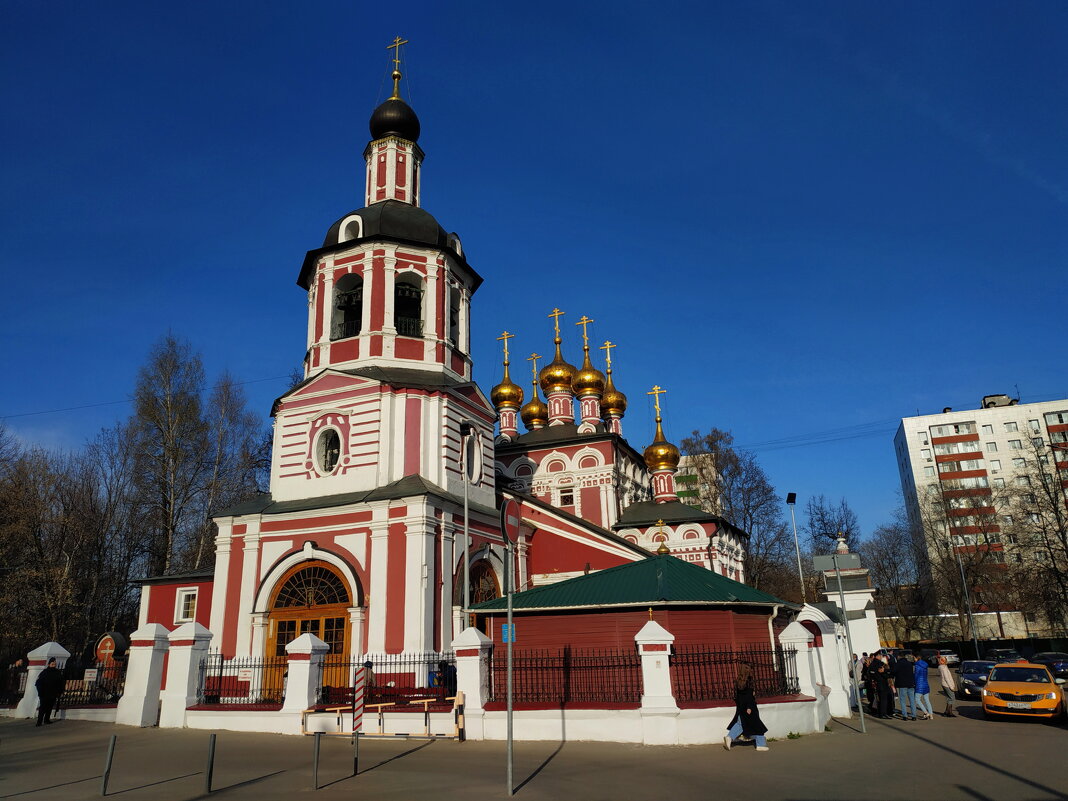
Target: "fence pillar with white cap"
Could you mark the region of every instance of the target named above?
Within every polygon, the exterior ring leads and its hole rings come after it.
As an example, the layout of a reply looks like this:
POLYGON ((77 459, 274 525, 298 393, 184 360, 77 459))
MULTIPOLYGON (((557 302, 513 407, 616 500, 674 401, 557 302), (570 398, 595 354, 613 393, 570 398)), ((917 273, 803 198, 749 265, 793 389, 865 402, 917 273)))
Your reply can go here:
POLYGON ((184 727, 186 722, 186 709, 196 703, 201 664, 207 654, 209 644, 213 636, 211 632, 199 623, 191 622, 178 627, 169 634, 169 650, 165 688, 161 693, 160 727, 184 727))
POLYGON ((464 693, 466 713, 481 711, 489 697, 489 655, 492 648, 492 641, 484 634, 476 628, 468 627, 450 644, 455 651, 457 691, 464 693))
POLYGON ((304 633, 286 645, 288 660, 288 673, 285 684, 285 698, 282 711, 300 713, 318 703, 321 675, 321 665, 325 654, 329 652, 330 646, 318 637, 309 633, 304 633))
POLYGON ((16 707, 16 716, 23 718, 31 718, 36 715, 39 699, 36 682, 40 675, 47 666, 49 659, 55 658, 60 669, 64 668, 66 660, 70 657, 70 652, 55 642, 48 642, 28 653, 28 664, 24 694, 22 699, 16 707))
POLYGON ((160 698, 165 657, 169 646, 169 631, 162 624, 154 623, 143 626, 130 635, 130 646, 127 658, 127 670, 123 694, 119 700, 116 713, 116 723, 142 727, 154 726, 159 716, 160 698))
POLYGON ((643 744, 674 744, 678 742, 678 717, 680 712, 672 687, 670 668, 671 649, 675 639, 674 635, 654 620, 649 620, 634 637, 641 659, 643 690, 641 698, 643 744))

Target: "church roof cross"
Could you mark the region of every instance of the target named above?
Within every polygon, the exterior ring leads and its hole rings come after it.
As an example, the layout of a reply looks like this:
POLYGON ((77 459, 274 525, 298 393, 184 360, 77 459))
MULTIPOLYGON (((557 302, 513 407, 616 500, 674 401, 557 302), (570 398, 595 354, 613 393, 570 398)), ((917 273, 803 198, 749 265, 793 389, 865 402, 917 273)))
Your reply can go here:
POLYGON ((595 321, 589 318, 584 314, 581 319, 574 324, 581 325, 583 329, 583 334, 584 350, 589 350, 588 341, 587 326, 595 321))
POLYGON ((556 341, 559 342, 560 338, 559 317, 566 313, 557 308, 554 307, 553 311, 547 316, 554 318, 554 328, 556 341))
POLYGON ((542 358, 539 354, 533 353, 528 358, 527 356, 527 360, 532 362, 532 367, 533 381, 536 385, 538 377, 537 360, 542 358))
POLYGON ((646 394, 654 395, 655 409, 658 422, 661 415, 661 410, 659 396, 666 393, 666 390, 662 389, 659 385, 654 385, 653 389, 646 394))
POLYGON ((390 99, 400 99, 399 86, 399 82, 402 76, 400 69, 401 60, 400 55, 400 47, 409 43, 408 40, 404 40, 398 35, 388 47, 387 45, 387 50, 394 50, 393 60, 394 68, 391 76, 394 82, 393 93, 390 99))
POLYGON ((509 363, 509 356, 508 339, 512 338, 516 335, 506 331, 503 331, 501 336, 497 337, 496 339, 503 342, 504 358, 505 365, 509 363))
POLYGON ((604 344, 598 348, 606 351, 606 366, 609 371, 611 371, 611 357, 610 353, 612 348, 616 347, 616 345, 607 340, 606 340, 604 344))

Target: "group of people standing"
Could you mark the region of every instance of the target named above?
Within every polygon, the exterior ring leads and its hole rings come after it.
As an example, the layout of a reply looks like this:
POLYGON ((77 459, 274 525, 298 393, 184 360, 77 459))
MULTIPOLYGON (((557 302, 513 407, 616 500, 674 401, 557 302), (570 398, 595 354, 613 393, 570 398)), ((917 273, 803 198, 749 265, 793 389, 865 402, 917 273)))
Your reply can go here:
MULTIPOLYGON (((870 715, 879 718, 894 718, 896 696, 899 716, 904 721, 931 720, 935 715, 930 698, 929 664, 918 651, 899 658, 885 651, 881 651, 876 654, 865 654, 859 658, 855 655, 851 668, 864 689, 870 715)), ((954 717, 955 683, 944 657, 938 657, 938 670, 943 694, 946 699, 946 709, 941 714, 946 717, 954 717)))

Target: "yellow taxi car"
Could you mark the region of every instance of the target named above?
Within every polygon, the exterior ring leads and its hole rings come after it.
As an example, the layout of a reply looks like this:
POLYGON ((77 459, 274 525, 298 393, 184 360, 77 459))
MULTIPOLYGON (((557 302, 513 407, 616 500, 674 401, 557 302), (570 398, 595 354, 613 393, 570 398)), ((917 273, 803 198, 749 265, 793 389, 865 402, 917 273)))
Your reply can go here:
POLYGON ((1022 716, 1057 719, 1065 714, 1064 679, 1055 679, 1044 665, 1022 662, 996 664, 992 669, 982 692, 982 705, 984 716, 1022 716))

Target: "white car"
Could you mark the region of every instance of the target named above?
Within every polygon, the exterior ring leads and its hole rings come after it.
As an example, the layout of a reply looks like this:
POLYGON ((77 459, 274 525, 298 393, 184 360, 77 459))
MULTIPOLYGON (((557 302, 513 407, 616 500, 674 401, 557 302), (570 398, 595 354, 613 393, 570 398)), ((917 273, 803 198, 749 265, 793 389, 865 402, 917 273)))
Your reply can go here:
POLYGON ((938 653, 940 657, 945 657, 947 666, 956 665, 960 663, 959 656, 953 651, 946 649, 941 649, 938 653))

